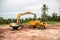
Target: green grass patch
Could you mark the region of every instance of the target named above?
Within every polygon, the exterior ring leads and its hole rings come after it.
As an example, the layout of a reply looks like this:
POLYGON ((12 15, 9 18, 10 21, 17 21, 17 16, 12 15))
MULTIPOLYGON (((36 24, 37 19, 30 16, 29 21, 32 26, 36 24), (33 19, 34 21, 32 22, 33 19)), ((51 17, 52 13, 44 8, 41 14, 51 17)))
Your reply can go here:
POLYGON ((46 23, 51 24, 55 24, 60 23, 60 22, 54 21, 49 21, 46 23))
POLYGON ((8 25, 10 24, 0 24, 0 26, 8 25))
POLYGON ((29 24, 29 22, 25 22, 22 24, 29 24))

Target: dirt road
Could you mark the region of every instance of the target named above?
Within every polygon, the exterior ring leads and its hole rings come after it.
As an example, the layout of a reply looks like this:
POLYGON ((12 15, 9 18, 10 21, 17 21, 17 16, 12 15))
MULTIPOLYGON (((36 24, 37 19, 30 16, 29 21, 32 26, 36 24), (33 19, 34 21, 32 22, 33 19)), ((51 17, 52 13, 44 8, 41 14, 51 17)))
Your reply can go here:
POLYGON ((48 24, 47 29, 42 30, 38 29, 31 29, 27 28, 19 30, 16 30, 12 31, 10 27, 9 26, 9 25, 5 26, 0 26, 0 40, 60 40, 60 25, 49 25, 48 24))

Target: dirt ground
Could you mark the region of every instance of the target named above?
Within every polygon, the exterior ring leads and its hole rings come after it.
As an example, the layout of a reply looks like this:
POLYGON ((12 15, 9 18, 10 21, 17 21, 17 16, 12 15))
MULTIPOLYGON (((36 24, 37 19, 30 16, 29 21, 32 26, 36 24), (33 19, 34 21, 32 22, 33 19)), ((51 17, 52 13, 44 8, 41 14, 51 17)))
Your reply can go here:
POLYGON ((60 24, 56 24, 52 25, 50 24, 46 27, 48 28, 43 30, 39 29, 35 29, 25 28, 17 30, 10 30, 12 29, 8 26, 10 25, 0 26, 0 40, 60 40, 60 24))

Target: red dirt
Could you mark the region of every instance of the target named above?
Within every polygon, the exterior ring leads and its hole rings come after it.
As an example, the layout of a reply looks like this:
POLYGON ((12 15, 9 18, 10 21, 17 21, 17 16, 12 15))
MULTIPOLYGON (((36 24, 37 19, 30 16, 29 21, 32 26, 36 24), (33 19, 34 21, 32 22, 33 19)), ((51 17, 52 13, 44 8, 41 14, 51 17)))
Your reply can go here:
POLYGON ((4 26, 0 26, 0 40, 60 40, 60 24, 55 24, 57 25, 49 25, 46 27, 48 28, 43 30, 39 29, 35 29, 25 28, 17 30, 12 30, 9 26, 9 25, 4 26))

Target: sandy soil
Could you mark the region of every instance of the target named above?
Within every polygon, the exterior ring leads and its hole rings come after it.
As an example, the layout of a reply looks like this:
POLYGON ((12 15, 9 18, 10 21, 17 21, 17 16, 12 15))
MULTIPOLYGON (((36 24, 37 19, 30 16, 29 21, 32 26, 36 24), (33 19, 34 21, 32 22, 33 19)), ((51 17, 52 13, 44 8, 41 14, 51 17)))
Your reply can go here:
POLYGON ((60 24, 50 25, 50 24, 46 27, 48 28, 43 30, 39 29, 35 29, 25 28, 17 30, 10 30, 12 29, 8 26, 10 25, 0 26, 0 40, 60 40, 60 24))

